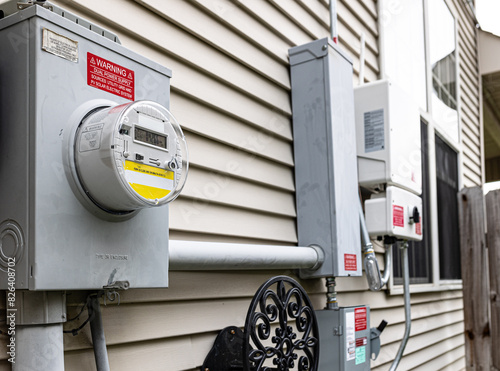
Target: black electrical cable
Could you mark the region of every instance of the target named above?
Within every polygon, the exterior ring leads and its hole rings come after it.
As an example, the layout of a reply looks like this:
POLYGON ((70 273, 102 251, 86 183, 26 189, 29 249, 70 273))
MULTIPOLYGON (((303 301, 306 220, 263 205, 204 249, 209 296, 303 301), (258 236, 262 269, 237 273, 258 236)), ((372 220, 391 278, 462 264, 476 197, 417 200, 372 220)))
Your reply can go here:
POLYGON ((100 294, 92 294, 87 297, 87 301, 86 302, 83 306, 80 312, 77 316, 70 320, 68 321, 72 321, 78 318, 83 312, 86 307, 88 314, 88 315, 87 319, 77 328, 69 330, 64 330, 63 333, 70 333, 74 336, 78 335, 79 331, 83 329, 86 325, 88 323, 93 320, 93 319, 95 315, 92 306, 88 304, 90 304, 90 297, 95 295, 96 296, 102 295, 102 293, 100 294))

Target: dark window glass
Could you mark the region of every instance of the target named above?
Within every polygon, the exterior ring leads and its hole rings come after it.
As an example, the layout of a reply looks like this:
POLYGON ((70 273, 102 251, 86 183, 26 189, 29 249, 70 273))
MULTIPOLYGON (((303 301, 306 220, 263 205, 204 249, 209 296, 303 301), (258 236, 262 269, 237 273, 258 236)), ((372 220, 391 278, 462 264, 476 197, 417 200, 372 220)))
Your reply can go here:
MULTIPOLYGON (((410 242, 408 251, 410 274, 410 283, 414 284, 429 283, 432 281, 431 265, 431 249, 430 216, 429 188, 428 153, 428 142, 427 125, 421 121, 421 145, 422 167, 422 201, 423 207, 422 218, 423 240, 418 242, 414 241, 410 242)), ((393 249, 394 280, 395 284, 402 284, 402 273, 400 253, 396 245, 393 249)))
POLYGON ((458 187, 458 157, 456 152, 440 138, 437 135, 435 139, 436 156, 437 196, 438 218, 439 248, 440 268, 440 275, 441 279, 461 279, 460 258, 460 249, 458 211, 458 203, 457 199, 458 187))

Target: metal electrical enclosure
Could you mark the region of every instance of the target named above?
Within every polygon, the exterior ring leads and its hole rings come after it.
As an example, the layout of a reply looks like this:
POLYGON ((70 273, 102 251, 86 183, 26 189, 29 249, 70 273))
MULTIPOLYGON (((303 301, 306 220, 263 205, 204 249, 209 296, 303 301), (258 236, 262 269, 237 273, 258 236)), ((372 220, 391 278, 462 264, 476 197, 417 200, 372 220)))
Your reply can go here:
MULTIPOLYGON (((1 290, 7 287, 6 263, 14 258, 16 263, 16 288, 35 290, 99 289, 117 282, 126 282, 133 288, 168 287, 168 206, 144 209, 127 216, 106 219, 100 218, 86 208, 74 185, 74 164, 69 157, 78 125, 85 117, 98 109, 126 104, 139 100, 150 100, 168 108, 171 71, 125 48, 100 34, 91 31, 88 22, 77 23, 68 13, 65 18, 38 5, 28 7, 0 21, 0 235, 1 239, 0 270, 1 290)), ((80 152, 100 145, 98 126, 86 132, 80 152)), ((164 140, 148 136, 145 140, 155 144, 164 140)), ((110 156, 101 160, 110 162, 110 156)))
POLYGON ((289 49, 291 75, 295 170, 298 235, 298 243, 302 246, 317 246, 323 251, 325 258, 323 265, 316 271, 300 271, 302 277, 360 276, 362 272, 361 264, 358 185, 356 155, 356 143, 352 73, 352 62, 330 39, 327 38, 289 49))
POLYGON ((320 353, 319 370, 358 371, 367 371, 371 369, 370 365, 371 351, 370 310, 369 306, 359 306, 355 307, 341 307, 337 309, 319 310, 315 312, 318 320, 320 336, 320 353))

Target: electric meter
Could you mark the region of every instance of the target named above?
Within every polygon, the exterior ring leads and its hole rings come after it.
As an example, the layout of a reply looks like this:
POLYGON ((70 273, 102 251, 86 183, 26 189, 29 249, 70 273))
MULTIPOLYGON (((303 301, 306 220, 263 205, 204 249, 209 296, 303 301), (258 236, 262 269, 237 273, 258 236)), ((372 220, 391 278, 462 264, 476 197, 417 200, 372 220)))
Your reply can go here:
POLYGON ((95 110, 84 119, 76 132, 74 146, 74 155, 77 177, 86 195, 101 209, 112 214, 126 214, 143 208, 161 206, 175 199, 181 191, 186 179, 188 167, 186 142, 180 126, 166 108, 154 102, 148 101, 138 101, 134 102, 95 110))

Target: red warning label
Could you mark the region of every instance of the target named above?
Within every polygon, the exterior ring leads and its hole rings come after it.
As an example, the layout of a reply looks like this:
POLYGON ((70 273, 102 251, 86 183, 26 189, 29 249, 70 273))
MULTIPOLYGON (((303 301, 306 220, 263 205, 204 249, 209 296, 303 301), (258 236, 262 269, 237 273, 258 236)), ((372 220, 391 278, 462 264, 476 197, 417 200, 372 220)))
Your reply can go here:
POLYGON ((87 53, 87 83, 88 85, 99 89, 133 101, 135 97, 134 86, 135 88, 135 82, 134 71, 95 55, 91 53, 87 53))
POLYGON ((357 259, 355 254, 344 254, 344 265, 345 271, 357 271, 357 259))
POLYGON ((355 331, 362 331, 367 329, 367 311, 366 307, 361 307, 359 308, 355 308, 355 331))
POLYGON ((417 235, 422 235, 422 217, 420 217, 420 222, 415 224, 415 231, 417 235))
POLYGON ((394 205, 393 206, 393 226, 396 227, 404 227, 404 209, 402 206, 394 205))
POLYGON ((356 341, 356 347, 366 346, 367 344, 367 337, 360 337, 362 338, 357 338, 356 341))

